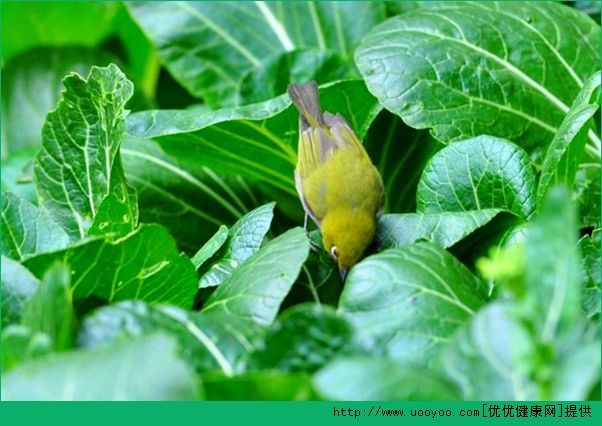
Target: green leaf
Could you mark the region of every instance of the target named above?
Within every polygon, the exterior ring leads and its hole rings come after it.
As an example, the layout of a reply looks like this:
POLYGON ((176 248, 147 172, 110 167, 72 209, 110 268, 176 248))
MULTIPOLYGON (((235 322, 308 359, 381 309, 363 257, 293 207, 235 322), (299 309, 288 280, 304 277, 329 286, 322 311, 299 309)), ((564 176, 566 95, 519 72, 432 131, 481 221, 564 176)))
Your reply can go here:
POLYGON ((358 77, 357 71, 349 66, 348 62, 337 53, 328 51, 312 50, 295 50, 280 54, 265 61, 259 66, 248 71, 240 83, 240 103, 244 105, 264 101, 286 93, 288 84, 293 82, 302 83, 313 80, 317 81, 318 85, 349 78, 358 77))
MULTIPOLYGON (((485 134, 510 139, 531 152, 536 147, 546 147, 553 137, 585 79, 600 67, 600 27, 584 14, 556 2, 536 3, 524 2, 508 7, 502 2, 430 2, 417 9, 390 19, 375 28, 366 35, 355 53, 356 63, 370 90, 387 109, 401 116, 406 123, 415 128, 430 128, 434 136, 445 142, 454 141, 485 134), (550 78, 549 71, 553 70, 554 78, 550 78)), ((590 134, 592 142, 599 141, 595 134, 590 134)))
POLYGON ((193 370, 176 355, 177 349, 174 339, 162 334, 156 334, 126 342, 122 342, 92 350, 80 350, 47 357, 39 361, 23 364, 2 376, 2 394, 4 400, 143 400, 190 400, 199 398, 199 384, 193 370))
POLYGON ((18 260, 22 260, 33 255, 64 248, 69 244, 69 237, 63 229, 50 219, 47 213, 36 206, 10 193, 3 193, 1 203, 2 214, 1 223, 1 232, 3 236, 1 246, 2 254, 18 260))
POLYGON ((263 346, 252 354, 251 365, 259 369, 276 369, 282 371, 294 372, 303 371, 312 372, 324 366, 334 358, 343 355, 348 355, 362 351, 355 339, 355 332, 351 324, 331 307, 312 304, 301 304, 289 309, 279 316, 275 322, 266 333, 263 346))
POLYGON ((382 349, 389 357, 421 363, 429 361, 457 328, 468 321, 484 303, 485 288, 470 271, 446 251, 430 243, 418 243, 413 245, 387 250, 364 259, 349 272, 339 303, 339 311, 353 323, 358 332, 367 339, 374 339, 376 347, 382 349))
MULTIPOLYGON (((42 148, 36 159, 34 171, 40 203, 68 233, 72 239, 83 238, 92 222, 104 197, 113 192, 120 198, 126 197, 127 192, 125 179, 119 159, 119 148, 124 131, 126 113, 123 107, 133 93, 133 86, 117 66, 112 64, 105 68, 92 67, 87 80, 76 74, 71 74, 63 81, 65 89, 56 109, 48 114, 43 130, 42 148)), ((132 228, 137 221, 132 217, 132 228)))
POLYGON ((313 378, 313 384, 316 391, 322 398, 329 400, 363 401, 386 400, 454 400, 458 398, 458 391, 451 383, 440 375, 436 373, 414 365, 401 363, 386 359, 357 357, 336 360, 315 374, 313 378))
POLYGON ((76 45, 94 47, 107 36, 111 29, 111 23, 118 5, 114 3, 96 3, 92 4, 52 2, 30 3, 16 3, 2 4, 2 62, 5 63, 11 56, 36 46, 59 46, 76 45))
MULTIPOLYGON (((287 96, 283 95, 261 103, 240 107, 226 108, 214 111, 199 112, 194 110, 173 111, 168 110, 148 111, 132 114, 127 120, 127 129, 130 134, 139 137, 155 139, 166 153, 194 171, 208 167, 217 173, 228 175, 240 175, 246 180, 260 182, 266 187, 279 191, 290 197, 297 198, 293 180, 298 138, 298 114, 287 96)), ((361 79, 334 83, 320 90, 321 102, 324 110, 343 115, 361 139, 381 107, 369 93, 361 79)))
POLYGON ((424 170, 417 191, 418 211, 426 213, 453 212, 487 209, 502 209, 513 213, 520 217, 528 218, 535 209, 535 176, 529 157, 521 148, 505 140, 488 136, 480 136, 452 144, 443 149, 433 156, 424 170))
MULTIPOLYGON (((105 66, 116 60, 113 56, 99 49, 90 49, 82 47, 48 47, 43 49, 36 49, 24 53, 3 64, 2 93, 2 105, 3 141, 2 148, 3 156, 11 156, 26 147, 35 147, 36 154, 42 139, 42 129, 47 113, 55 107, 61 96, 62 80, 69 73, 74 72, 85 76, 93 65, 105 66)), ((17 33, 18 29, 11 22, 10 27, 17 33)))
POLYGON ((527 367, 520 360, 525 359, 532 364, 536 362, 534 358, 528 359, 528 355, 532 355, 534 342, 532 338, 511 314, 511 305, 495 302, 482 309, 468 326, 460 331, 442 358, 448 375, 462 388, 462 395, 465 400, 483 399, 488 400, 529 400, 538 398, 538 390, 529 378, 527 367))
POLYGON ((234 318, 249 319, 260 325, 269 325, 274 320, 281 304, 299 274, 302 266, 308 256, 309 244, 303 229, 299 228, 294 228, 274 239, 268 243, 236 269, 212 294, 203 308, 201 312, 218 312, 226 314, 234 318))
POLYGON ((350 62, 353 50, 360 39, 372 26, 385 18, 383 5, 373 2, 351 3, 332 2, 328 3, 298 2, 287 5, 267 2, 251 3, 223 2, 219 4, 192 2, 160 2, 153 4, 138 2, 128 4, 132 15, 154 44, 162 62, 178 82, 184 86, 194 96, 202 98, 212 107, 238 104, 240 100, 238 95, 239 83, 243 76, 261 66, 266 61, 282 53, 302 48, 316 48, 322 51, 335 51, 350 62))
POLYGON ((5 372, 24 362, 46 355, 52 351, 53 346, 51 338, 47 335, 42 333, 34 333, 27 327, 20 325, 10 325, 2 330, 1 340, 2 360, 2 371, 5 372))
POLYGON ((250 185, 239 176, 228 177, 216 173, 211 165, 198 167, 193 163, 186 165, 172 156, 167 155, 155 141, 148 139, 125 137, 121 152, 127 179, 137 191, 141 223, 158 223, 168 228, 180 247, 192 255, 197 251, 199 243, 210 238, 220 225, 224 223, 230 225, 260 202, 252 190, 250 185))
POLYGON ((49 266, 58 260, 70 264, 73 299, 76 308, 81 308, 90 297, 110 302, 128 299, 137 299, 152 303, 164 302, 187 308, 191 308, 197 288, 197 277, 194 267, 186 257, 178 254, 175 243, 164 228, 157 225, 143 225, 126 238, 115 241, 98 238, 77 243, 64 250, 32 257, 26 260, 25 266, 40 278, 49 266))
POLYGON ((37 291, 39 286, 39 281, 31 272, 18 262, 2 255, 1 260, 1 310, 1 324, 3 329, 6 325, 20 322, 24 307, 37 291))
POLYGON ((95 347, 122 339, 135 337, 161 331, 169 334, 177 339, 181 350, 181 356, 199 371, 220 371, 229 376, 244 369, 249 354, 256 345, 260 332, 255 324, 220 314, 190 313, 173 306, 161 305, 154 307, 140 301, 126 301, 97 309, 85 318, 78 335, 78 344, 85 347, 95 347))
POLYGON ((231 400, 247 401, 251 400, 286 401, 315 399, 315 394, 312 387, 310 377, 305 374, 293 374, 277 371, 253 371, 232 377, 216 373, 203 374, 203 381, 207 399, 220 401, 231 400))
POLYGON ((418 241, 425 240, 435 243, 444 248, 449 248, 494 219, 502 211, 497 209, 485 209, 460 212, 391 214, 384 215, 378 220, 376 237, 379 249, 398 247, 412 244, 418 241))
POLYGON ((385 200, 384 211, 389 213, 398 212, 416 212, 416 189, 423 170, 429 159, 444 146, 430 135, 428 131, 412 129, 408 126, 397 116, 384 110, 379 113, 370 126, 363 143, 371 159, 378 169, 382 177, 385 190, 385 200))
POLYGON ((582 256, 580 260, 580 269, 583 279, 582 300, 581 305, 583 310, 588 317, 593 317, 601 312, 601 278, 600 274, 601 268, 601 231, 598 229, 593 232, 591 236, 585 236, 579 240, 578 246, 582 256))
POLYGON ((216 286, 220 285, 240 264, 251 256, 259 249, 264 238, 269 229, 273 216, 273 211, 275 203, 271 202, 248 213, 236 222, 228 231, 228 242, 214 256, 215 261, 209 266, 203 268, 202 274, 199 284, 200 288, 216 286))
POLYGON ((54 350, 66 350, 72 347, 76 321, 71 299, 70 284, 71 272, 66 264, 55 263, 45 273, 42 281, 36 292, 27 303, 23 312, 21 323, 29 328, 34 333, 41 333, 49 336, 54 350))
POLYGON ((548 148, 544 161, 537 192, 537 199, 539 208, 550 188, 555 184, 564 183, 568 188, 572 188, 579 163, 582 159, 587 137, 588 130, 595 129, 592 118, 600 106, 600 93, 601 75, 599 70, 587 80, 566 115, 548 148))
POLYGON ((203 245, 191 259, 191 261, 197 270, 209 259, 221 248, 228 238, 229 233, 228 229, 225 225, 221 225, 217 232, 203 245))
POLYGON ((552 342, 556 335, 568 332, 573 326, 578 314, 580 294, 580 277, 578 269, 578 255, 575 249, 577 241, 577 233, 575 213, 567 190, 563 186, 552 188, 547 197, 540 214, 533 223, 528 232, 526 244, 526 283, 529 300, 525 309, 534 322, 540 339, 544 342, 552 342))

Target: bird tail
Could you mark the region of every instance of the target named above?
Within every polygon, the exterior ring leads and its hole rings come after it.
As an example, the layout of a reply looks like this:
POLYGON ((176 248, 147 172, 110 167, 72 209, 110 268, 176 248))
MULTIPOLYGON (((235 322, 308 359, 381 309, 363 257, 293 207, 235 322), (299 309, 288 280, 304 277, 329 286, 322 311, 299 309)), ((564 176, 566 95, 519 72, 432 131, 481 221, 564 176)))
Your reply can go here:
POLYGON ((298 110, 305 124, 310 127, 321 127, 325 123, 319 101, 319 96, 317 84, 315 81, 311 81, 304 84, 290 84, 288 87, 288 95, 298 110))

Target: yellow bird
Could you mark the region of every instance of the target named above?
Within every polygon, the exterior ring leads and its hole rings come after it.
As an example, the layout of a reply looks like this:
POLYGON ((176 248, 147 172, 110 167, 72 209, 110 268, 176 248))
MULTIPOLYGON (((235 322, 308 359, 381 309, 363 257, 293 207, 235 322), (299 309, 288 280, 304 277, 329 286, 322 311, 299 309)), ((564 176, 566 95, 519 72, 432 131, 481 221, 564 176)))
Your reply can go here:
POLYGON ((381 214, 384 203, 384 190, 381 177, 354 131, 340 114, 322 113, 319 101, 318 87, 315 80, 302 85, 292 84, 287 88, 289 96, 299 112, 299 131, 298 158, 295 174, 296 188, 306 213, 305 224, 307 228, 307 216, 311 217, 321 230, 324 247, 337 263, 343 281, 348 270, 361 259, 365 251, 374 239, 377 217, 381 214))

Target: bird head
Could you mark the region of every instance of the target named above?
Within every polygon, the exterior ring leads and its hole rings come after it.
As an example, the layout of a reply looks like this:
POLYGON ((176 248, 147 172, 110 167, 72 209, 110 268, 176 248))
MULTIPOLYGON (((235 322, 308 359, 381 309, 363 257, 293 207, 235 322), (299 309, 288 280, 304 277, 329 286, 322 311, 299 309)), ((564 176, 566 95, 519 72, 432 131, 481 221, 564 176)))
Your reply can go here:
POLYGON ((348 270, 359 261, 367 248, 374 239, 376 224, 376 219, 374 215, 360 210, 335 210, 327 214, 322 221, 321 227, 324 247, 335 261, 336 261, 343 281, 348 270))

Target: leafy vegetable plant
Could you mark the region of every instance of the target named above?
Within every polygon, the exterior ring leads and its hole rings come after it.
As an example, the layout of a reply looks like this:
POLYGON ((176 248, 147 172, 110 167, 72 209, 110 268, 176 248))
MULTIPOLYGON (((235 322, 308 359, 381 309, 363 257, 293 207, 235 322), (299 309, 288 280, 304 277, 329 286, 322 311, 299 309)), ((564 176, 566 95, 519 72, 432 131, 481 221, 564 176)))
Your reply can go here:
POLYGON ((2 395, 4 399, 235 399, 420 399, 577 400, 600 397, 600 25, 583 11, 555 2, 294 2, 10 3, 2 3, 2 395), (298 115, 285 92, 289 83, 317 80, 324 110, 343 115, 361 139, 383 179, 386 200, 373 245, 341 284, 334 262, 322 248, 318 230, 302 230, 303 213, 292 175, 297 161, 298 115), (40 31, 23 33, 33 18, 40 31))

